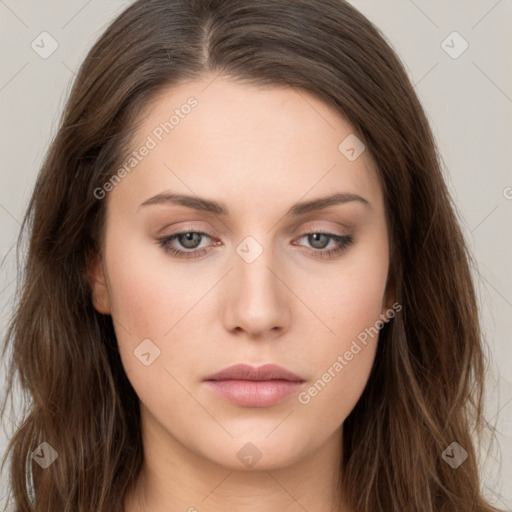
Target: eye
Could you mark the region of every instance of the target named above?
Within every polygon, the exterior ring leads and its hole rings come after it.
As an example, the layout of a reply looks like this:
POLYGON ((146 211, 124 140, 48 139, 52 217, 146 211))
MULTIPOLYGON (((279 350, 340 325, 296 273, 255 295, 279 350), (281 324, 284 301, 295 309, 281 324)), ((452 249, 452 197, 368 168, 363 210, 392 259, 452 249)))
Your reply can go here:
POLYGON ((325 259, 331 258, 345 251, 354 241, 352 237, 347 235, 338 235, 329 233, 317 232, 304 234, 300 239, 307 237, 307 241, 317 250, 311 251, 306 251, 314 257, 325 259), (326 250, 322 250, 329 246, 330 241, 334 241, 334 247, 326 250))
MULTIPOLYGON (((209 252, 209 247, 198 248, 204 237, 211 238, 213 237, 206 232, 184 231, 159 239, 158 242, 165 252, 177 258, 198 258, 209 252), (173 245, 174 240, 187 250, 179 249, 173 245)), ((308 242, 312 245, 313 249, 308 249, 306 252, 314 257, 317 257, 325 259, 333 257, 347 249, 354 242, 351 236, 319 232, 313 232, 302 235, 298 240, 307 237, 308 242), (334 247, 326 250, 332 240, 334 247)))
POLYGON ((208 248, 203 248, 197 249, 202 238, 205 237, 211 238, 210 235, 204 232, 184 231, 172 235, 158 240, 159 244, 161 245, 165 252, 179 258, 197 258, 208 252, 208 248), (178 240, 181 245, 189 250, 184 250, 178 249, 171 244, 175 241, 173 240, 178 240))

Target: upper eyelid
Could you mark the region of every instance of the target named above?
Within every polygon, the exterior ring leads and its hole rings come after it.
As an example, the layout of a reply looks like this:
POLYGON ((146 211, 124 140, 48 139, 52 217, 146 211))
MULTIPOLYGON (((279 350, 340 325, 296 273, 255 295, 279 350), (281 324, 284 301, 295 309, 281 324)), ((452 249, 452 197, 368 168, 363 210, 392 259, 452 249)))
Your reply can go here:
MULTIPOLYGON (((337 228, 333 227, 319 226, 318 225, 298 230, 294 227, 288 227, 283 233, 287 235, 299 231, 305 234, 316 233, 320 233, 331 234, 339 236, 343 234, 350 234, 353 228, 353 226, 349 224, 344 224, 337 221, 317 220, 312 220, 312 222, 329 222, 329 223, 337 226, 337 228), (338 233, 337 230, 344 230, 344 233, 338 233)), ((203 228, 196 226, 186 224, 182 227, 176 229, 178 230, 167 236, 172 236, 172 234, 192 233, 200 233, 215 237, 208 228, 203 228)), ((158 231, 162 232, 171 225, 167 225, 162 229, 158 231)))
MULTIPOLYGON (((341 234, 335 232, 331 229, 327 228, 317 228, 315 227, 310 229, 300 230, 301 234, 300 237, 309 234, 313 234, 318 233, 336 236, 342 236, 350 234, 348 233, 341 234)), ((217 238, 216 236, 207 231, 196 228, 192 229, 184 228, 170 234, 162 236, 162 238, 167 238, 178 235, 182 234, 193 233, 199 234, 206 235, 212 238, 217 238)))
MULTIPOLYGON (((310 228, 305 228, 304 233, 311 233, 316 231, 339 236, 345 235, 350 235, 355 226, 360 223, 361 219, 342 216, 337 215, 339 214, 327 213, 324 218, 324 213, 319 213, 317 218, 316 214, 312 217, 294 221, 282 228, 282 235, 287 236, 294 234, 299 231, 296 227, 311 223, 315 224, 310 228)), ((215 227, 211 229, 207 227, 203 229, 201 225, 208 225, 211 223, 200 218, 192 219, 185 219, 181 222, 166 223, 156 231, 156 236, 158 236, 174 226, 178 225, 181 227, 176 227, 176 233, 189 232, 202 232, 211 236, 215 236, 208 231, 218 231, 226 236, 233 236, 233 230, 225 225, 219 229, 215 227)), ((267 231, 267 233, 275 229, 279 230, 278 223, 270 227, 267 231)))

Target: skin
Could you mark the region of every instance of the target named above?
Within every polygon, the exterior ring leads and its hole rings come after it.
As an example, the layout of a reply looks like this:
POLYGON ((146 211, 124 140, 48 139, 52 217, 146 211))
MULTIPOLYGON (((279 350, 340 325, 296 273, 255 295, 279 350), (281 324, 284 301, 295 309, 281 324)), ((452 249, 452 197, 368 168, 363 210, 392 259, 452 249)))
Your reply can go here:
POLYGON ((95 309, 113 318, 124 368, 141 402, 142 431, 145 459, 141 480, 125 497, 125 512, 182 510, 192 512, 351 511, 335 487, 341 453, 342 425, 364 390, 375 355, 377 337, 372 338, 322 390, 305 405, 294 395, 273 406, 258 408, 237 406, 212 393, 203 383, 205 377, 235 363, 277 363, 305 379, 303 390, 309 389, 351 345, 360 333, 374 324, 394 304, 388 283, 389 255, 388 229, 382 191, 368 150, 351 162, 337 148, 355 130, 337 111, 309 93, 284 87, 258 87, 211 75, 204 81, 187 82, 163 92, 149 107, 138 131, 134 148, 139 148, 154 129, 193 95, 199 103, 103 200, 108 201, 104 248, 90 271, 95 309), (166 191, 194 195, 223 202, 230 212, 226 217, 172 204, 139 206, 149 198, 166 191), (294 217, 284 215, 294 203, 326 196, 335 192, 358 194, 370 202, 371 208, 356 200, 294 217), (190 252, 206 248, 206 253, 196 258, 180 259, 166 252, 157 240, 180 231, 210 233, 196 240, 196 248, 181 237, 170 244, 175 248, 190 252), (318 255, 337 246, 335 239, 314 240, 306 235, 319 232, 353 236, 354 244, 325 260, 318 255), (160 349, 160 356, 147 367, 133 353, 144 339, 149 339, 160 349), (253 237, 264 251, 250 264, 235 251, 247 236, 253 237), (236 455, 249 442, 256 446, 262 457, 253 467, 245 466, 236 455))

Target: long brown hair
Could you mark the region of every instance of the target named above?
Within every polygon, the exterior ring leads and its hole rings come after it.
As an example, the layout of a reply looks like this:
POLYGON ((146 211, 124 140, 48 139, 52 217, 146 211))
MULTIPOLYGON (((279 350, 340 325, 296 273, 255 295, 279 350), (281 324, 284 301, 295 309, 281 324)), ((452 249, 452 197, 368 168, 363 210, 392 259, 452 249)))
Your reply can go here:
POLYGON ((124 493, 137 478, 143 461, 138 399, 124 372, 110 315, 101 315, 93 308, 87 269, 93 257, 101 251, 106 201, 98 200, 95 191, 109 180, 124 160, 145 107, 165 88, 215 72, 246 83, 293 87, 308 91, 339 111, 357 130, 376 164, 383 189, 392 242, 391 272, 397 301, 404 309, 381 329, 374 367, 362 396, 343 425, 343 452, 339 480, 357 512, 464 512, 496 510, 482 496, 475 440, 490 426, 484 419, 482 400, 486 361, 471 270, 473 263, 458 222, 456 210, 443 179, 441 163, 426 116, 402 64, 378 29, 344 0, 138 0, 119 15, 90 50, 77 75, 57 133, 46 155, 24 218, 17 251, 25 256, 22 233, 29 232, 28 247, 19 276, 20 284, 2 355, 12 349, 4 408, 18 381, 25 397, 23 418, 11 439, 3 463, 11 454, 10 481, 16 512, 121 511, 124 493), (33 450, 45 441, 57 451, 58 461, 45 471, 29 458, 33 450), (468 453, 468 458, 455 470, 441 456, 454 441, 468 453))

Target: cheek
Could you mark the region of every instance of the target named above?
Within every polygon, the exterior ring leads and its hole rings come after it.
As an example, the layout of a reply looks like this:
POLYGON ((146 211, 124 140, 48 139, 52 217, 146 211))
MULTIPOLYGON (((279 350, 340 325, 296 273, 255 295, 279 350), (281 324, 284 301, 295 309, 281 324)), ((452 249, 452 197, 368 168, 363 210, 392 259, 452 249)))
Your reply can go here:
MULTIPOLYGON (((169 273, 169 268, 162 268, 157 258, 150 259, 134 247, 127 252, 131 255, 110 269, 109 279, 111 287, 112 311, 121 360, 126 374, 142 403, 145 407, 162 415, 165 422, 172 421, 165 415, 174 407, 182 407, 189 397, 178 384, 185 381, 183 372, 191 373, 191 365, 185 363, 198 359, 190 342, 190 319, 194 316, 193 303, 197 301, 193 286, 178 272, 169 273)), ((187 411, 189 418, 196 411, 187 411)), ((110 254, 113 260, 115 251, 110 254)))
MULTIPOLYGON (((119 237, 112 233, 107 253, 107 265, 109 269, 109 290, 113 316, 131 335, 134 340, 148 338, 161 338, 168 332, 183 313, 183 299, 193 294, 194 284, 184 278, 179 268, 170 268, 166 254, 154 243, 136 236, 119 237)), ((123 228, 119 228, 116 233, 123 232, 123 228)))
POLYGON ((370 374, 379 340, 380 315, 382 311, 386 274, 381 267, 375 267, 371 272, 369 267, 361 266, 361 272, 340 273, 339 277, 331 283, 322 296, 318 295, 317 304, 329 329, 321 327, 322 336, 315 336, 315 343, 307 348, 304 355, 310 363, 311 373, 307 389, 297 395, 297 400, 309 421, 314 423, 319 416, 323 418, 322 428, 327 431, 336 429, 350 413, 359 399, 365 388, 370 374))
POLYGON ((356 252, 340 264, 339 268, 328 276, 315 283, 309 282, 310 292, 303 289, 308 302, 319 318, 324 322, 326 337, 341 350, 347 342, 359 335, 365 328, 373 326, 383 312, 388 268, 388 259, 379 255, 386 252, 377 249, 373 252, 368 250, 356 252))
POLYGON ((308 295, 309 305, 316 310, 324 325, 320 325, 321 336, 316 336, 316 342, 307 355, 312 371, 311 385, 298 395, 298 401, 310 415, 320 414, 325 418, 324 428, 332 428, 344 421, 359 399, 367 383, 375 356, 380 330, 380 315, 383 311, 383 302, 387 277, 388 262, 387 258, 381 258, 379 254, 386 254, 385 250, 366 251, 355 256, 355 261, 341 269, 330 280, 326 280, 322 289, 316 287, 317 293, 308 295))
POLYGON ((129 226, 120 225, 110 231, 105 254, 113 319, 120 352, 125 370, 140 397, 150 402, 155 398, 155 390, 165 390, 169 397, 180 396, 180 387, 165 370, 169 370, 181 383, 185 374, 188 379, 195 374, 194 362, 204 357, 204 333, 210 327, 203 322, 205 310, 211 302, 211 295, 206 296, 218 280, 217 274, 212 271, 199 272, 191 263, 172 260, 156 242, 150 241, 135 233, 130 235, 129 226), (148 347, 151 361, 154 353, 159 356, 147 367, 136 357, 142 342, 148 347))
POLYGON ((375 354, 377 338, 371 344, 357 348, 357 353, 353 354, 351 360, 346 359, 344 350, 331 353, 327 360, 318 366, 317 378, 312 380, 306 388, 297 395, 297 401, 304 417, 311 425, 328 433, 333 432, 342 424, 353 409, 361 396, 367 384, 375 354), (320 423, 317 418, 321 418, 320 423))

